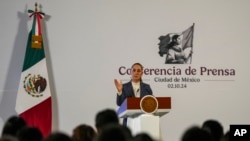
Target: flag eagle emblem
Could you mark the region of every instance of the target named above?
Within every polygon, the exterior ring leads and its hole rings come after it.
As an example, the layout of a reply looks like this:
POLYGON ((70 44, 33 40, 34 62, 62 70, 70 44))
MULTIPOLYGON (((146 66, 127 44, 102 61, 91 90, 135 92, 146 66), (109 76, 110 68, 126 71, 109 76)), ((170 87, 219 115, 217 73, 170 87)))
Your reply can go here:
POLYGON ((34 75, 28 74, 24 79, 24 88, 27 93, 33 97, 39 97, 43 96, 42 92, 46 89, 47 83, 46 79, 38 74, 39 75, 34 75))

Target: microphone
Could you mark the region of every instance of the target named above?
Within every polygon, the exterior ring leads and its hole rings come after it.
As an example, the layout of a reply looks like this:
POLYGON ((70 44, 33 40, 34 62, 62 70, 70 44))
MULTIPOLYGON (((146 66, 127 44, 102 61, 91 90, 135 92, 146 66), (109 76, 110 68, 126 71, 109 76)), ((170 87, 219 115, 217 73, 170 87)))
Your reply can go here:
POLYGON ((140 90, 139 87, 136 91, 136 97, 140 97, 139 90, 140 90))
POLYGON ((136 92, 137 94, 139 91, 139 87, 136 92))

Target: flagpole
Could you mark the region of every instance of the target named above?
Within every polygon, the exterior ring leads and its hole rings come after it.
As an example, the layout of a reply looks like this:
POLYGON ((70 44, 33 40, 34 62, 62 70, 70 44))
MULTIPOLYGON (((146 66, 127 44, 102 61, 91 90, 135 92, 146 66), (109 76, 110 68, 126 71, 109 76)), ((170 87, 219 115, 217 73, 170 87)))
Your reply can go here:
POLYGON ((195 23, 194 22, 192 27, 193 29, 193 37, 191 43, 192 41, 192 46, 191 51, 192 53, 190 57, 190 65, 192 63, 192 59, 193 49, 193 44, 194 32, 194 27, 195 23))
POLYGON ((36 1, 35 6, 35 12, 37 12, 38 11, 37 6, 38 5, 36 1))

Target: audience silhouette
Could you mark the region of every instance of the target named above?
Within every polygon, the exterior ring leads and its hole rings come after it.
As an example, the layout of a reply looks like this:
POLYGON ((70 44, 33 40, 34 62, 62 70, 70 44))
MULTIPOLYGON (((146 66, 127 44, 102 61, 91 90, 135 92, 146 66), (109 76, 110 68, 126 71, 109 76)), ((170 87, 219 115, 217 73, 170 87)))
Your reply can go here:
POLYGON ((210 119, 205 121, 204 120, 204 124, 203 122, 202 128, 210 133, 213 141, 220 141, 220 140, 223 135, 223 128, 220 122, 216 120, 210 119))
POLYGON ((73 129, 72 137, 73 141, 93 141, 94 137, 95 139, 97 135, 95 130, 94 129, 94 128, 89 125, 85 124, 81 124, 79 125, 73 129))
POLYGON ((35 127, 31 127, 25 126, 27 127, 24 127, 21 129, 20 130, 17 134, 17 139, 18 137, 19 141, 41 141, 43 140, 43 136, 41 131, 37 128, 35 127))
POLYGON ((147 133, 146 133, 142 132, 144 133, 139 133, 135 135, 131 141, 154 141, 152 137, 147 133))
MULTIPOLYGON (((65 133, 60 131, 56 131, 52 132, 46 137, 44 137, 39 129, 35 127, 29 127, 24 120, 24 119, 19 116, 11 116, 5 123, 2 130, 2 135, 0 141, 156 141, 147 133, 142 132, 137 134, 133 135, 129 127, 123 125, 119 123, 119 118, 115 110, 107 108, 102 110, 98 111, 95 116, 95 124, 96 130, 91 126, 87 124, 80 124, 73 128, 71 136, 65 133)), ((181 137, 181 141, 229 141, 229 130, 224 135, 223 128, 220 122, 214 119, 208 119, 203 122, 201 126, 193 125, 186 129, 183 133, 181 137)))
POLYGON ((95 126, 97 130, 97 133, 100 133, 103 127, 106 127, 104 126, 111 123, 118 124, 119 124, 119 119, 117 114, 115 110, 111 109, 105 109, 100 111, 96 114, 95 121, 95 126))
POLYGON ((24 127, 28 125, 27 124, 23 118, 19 116, 14 115, 10 117, 9 117, 5 123, 2 130, 2 136, 6 136, 7 135, 16 137, 19 130, 20 130, 24 127))
POLYGON ((220 140, 221 141, 229 141, 230 139, 229 140, 230 136, 230 131, 228 131, 224 134, 223 135, 220 140))
POLYGON ((190 127, 186 130, 182 136, 181 141, 212 141, 211 135, 205 130, 197 126, 192 126, 190 127))
POLYGON ((6 136, 2 136, 0 139, 0 141, 19 141, 18 138, 15 137, 10 135, 4 135, 6 136))
POLYGON ((47 137, 44 137, 46 138, 42 141, 73 141, 71 137, 67 134, 59 131, 55 132, 50 133, 47 137))
POLYGON ((125 126, 118 124, 112 123, 107 124, 105 127, 103 127, 101 132, 100 133, 97 138, 97 141, 130 141, 132 138, 133 137, 131 132, 129 128, 125 126))

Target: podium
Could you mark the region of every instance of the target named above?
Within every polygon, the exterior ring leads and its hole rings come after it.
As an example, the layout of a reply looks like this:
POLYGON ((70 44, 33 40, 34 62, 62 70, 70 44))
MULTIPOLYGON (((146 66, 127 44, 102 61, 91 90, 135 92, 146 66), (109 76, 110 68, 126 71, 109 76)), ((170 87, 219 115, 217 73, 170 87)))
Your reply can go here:
POLYGON ((160 140, 161 138, 160 125, 160 117, 161 117, 170 112, 171 108, 171 97, 155 97, 151 95, 147 95, 142 98, 128 97, 122 104, 119 108, 117 112, 119 117, 122 118, 127 118, 127 125, 131 130, 133 135, 144 132, 149 134, 152 138, 156 140, 160 140))

